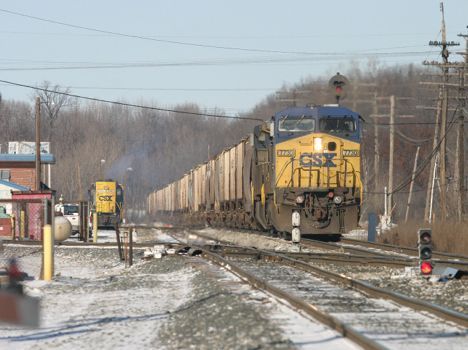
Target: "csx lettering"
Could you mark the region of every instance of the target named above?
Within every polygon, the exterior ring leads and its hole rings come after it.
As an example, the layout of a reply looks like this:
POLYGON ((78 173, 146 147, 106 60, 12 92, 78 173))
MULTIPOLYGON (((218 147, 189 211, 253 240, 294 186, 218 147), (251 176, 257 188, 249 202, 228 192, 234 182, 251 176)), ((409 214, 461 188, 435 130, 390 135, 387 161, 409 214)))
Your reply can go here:
POLYGON ((336 155, 336 153, 303 153, 300 157, 300 165, 304 167, 336 167, 336 165, 333 161, 333 159, 336 155))
POLYGON ((108 195, 101 195, 100 197, 99 195, 99 200, 102 201, 112 201, 112 196, 108 195))

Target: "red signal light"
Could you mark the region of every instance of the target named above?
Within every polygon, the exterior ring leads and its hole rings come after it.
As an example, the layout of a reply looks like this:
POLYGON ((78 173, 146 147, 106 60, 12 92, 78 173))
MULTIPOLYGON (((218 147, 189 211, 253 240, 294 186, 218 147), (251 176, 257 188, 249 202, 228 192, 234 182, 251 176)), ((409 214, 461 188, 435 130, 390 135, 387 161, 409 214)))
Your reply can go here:
POLYGON ((420 269, 422 274, 424 275, 428 275, 432 273, 433 268, 431 263, 428 261, 423 261, 420 265, 420 269))

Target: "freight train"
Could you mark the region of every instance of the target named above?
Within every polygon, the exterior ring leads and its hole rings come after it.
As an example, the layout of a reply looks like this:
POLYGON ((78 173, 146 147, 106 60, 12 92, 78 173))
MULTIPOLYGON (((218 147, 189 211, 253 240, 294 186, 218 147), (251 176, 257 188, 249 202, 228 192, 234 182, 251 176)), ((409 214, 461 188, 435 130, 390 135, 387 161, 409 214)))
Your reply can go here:
POLYGON ((301 235, 332 234, 343 234, 357 227, 360 216, 360 205, 362 197, 361 166, 361 118, 359 114, 338 104, 307 107, 290 107, 275 114, 271 120, 255 127, 253 133, 232 147, 224 150, 209 161, 194 168, 178 180, 149 194, 147 199, 148 213, 194 223, 205 222, 214 226, 227 226, 241 228, 268 230, 291 236, 293 241, 297 241, 301 235))
MULTIPOLYGON (((97 214, 97 220, 98 228, 102 228, 115 229, 117 225, 121 223, 123 218, 124 193, 122 185, 113 180, 107 180, 103 181, 98 181, 93 184, 88 192, 91 212, 97 214)), ((90 215, 91 223, 92 225, 92 215, 90 215)))

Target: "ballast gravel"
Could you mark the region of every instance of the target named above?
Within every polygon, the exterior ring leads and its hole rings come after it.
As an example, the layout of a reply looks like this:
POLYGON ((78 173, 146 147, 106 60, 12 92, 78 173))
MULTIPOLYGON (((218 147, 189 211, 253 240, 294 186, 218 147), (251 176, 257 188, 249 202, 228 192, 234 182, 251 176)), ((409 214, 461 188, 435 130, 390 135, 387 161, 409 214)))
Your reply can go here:
MULTIPOLYGON (((468 314, 468 279, 450 279, 452 280, 433 278, 429 279, 422 277, 417 269, 407 268, 394 268, 378 266, 351 264, 346 265, 329 263, 325 264, 321 263, 313 259, 310 263, 321 268, 351 277, 360 280, 368 282, 375 286, 388 289, 409 296, 427 301, 441 306, 450 308, 461 313, 468 314)), ((199 230, 203 235, 212 237, 219 240, 228 241, 241 245, 253 246, 262 249, 290 252, 299 250, 290 242, 278 238, 268 237, 252 233, 238 232, 231 230, 217 230, 210 228, 199 230)), ((303 252, 312 252, 323 253, 324 249, 318 249, 307 247, 303 252)))
MULTIPOLYGON (((116 249, 57 247, 55 256, 56 274, 52 283, 47 283, 36 279, 25 282, 27 294, 41 298, 42 310, 42 329, 34 330, 0 324, 0 348, 17 349, 48 349, 53 348, 66 349, 89 348, 112 349, 127 348, 184 349, 289 349, 296 348, 284 333, 277 322, 268 317, 271 309, 271 300, 263 296, 255 296, 250 287, 226 277, 228 273, 197 258, 185 257, 177 255, 166 256, 162 259, 142 260, 142 251, 135 251, 135 265, 126 269, 119 260, 116 249)), ((17 257, 22 268, 31 276, 38 276, 40 271, 41 251, 35 248, 6 245, 0 257, 0 267, 7 263, 8 258, 17 257)))

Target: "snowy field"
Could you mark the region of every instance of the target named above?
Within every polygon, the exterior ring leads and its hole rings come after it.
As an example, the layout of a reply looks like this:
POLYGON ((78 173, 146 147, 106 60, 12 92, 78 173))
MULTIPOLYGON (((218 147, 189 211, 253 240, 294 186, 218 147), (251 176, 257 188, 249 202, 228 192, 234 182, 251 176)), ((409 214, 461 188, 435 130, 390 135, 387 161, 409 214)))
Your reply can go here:
MULTIPOLYGON (((46 282, 36 279, 40 271, 41 249, 15 246, 6 246, 0 256, 0 265, 4 265, 8 257, 17 256, 24 271, 34 278, 25 283, 27 294, 41 298, 42 320, 40 329, 28 329, 0 324, 0 349, 145 349, 358 349, 351 342, 313 320, 280 303, 270 296, 251 288, 229 273, 198 258, 175 255, 153 260, 141 260, 142 250, 134 252, 136 263, 130 269, 118 260, 117 250, 112 248, 66 247, 56 247, 55 276, 53 282, 46 282)), ((170 239, 164 232, 159 232, 158 239, 170 239)), ((100 241, 107 239, 100 234, 100 241)), ((109 232, 109 241, 113 238, 109 232)))

